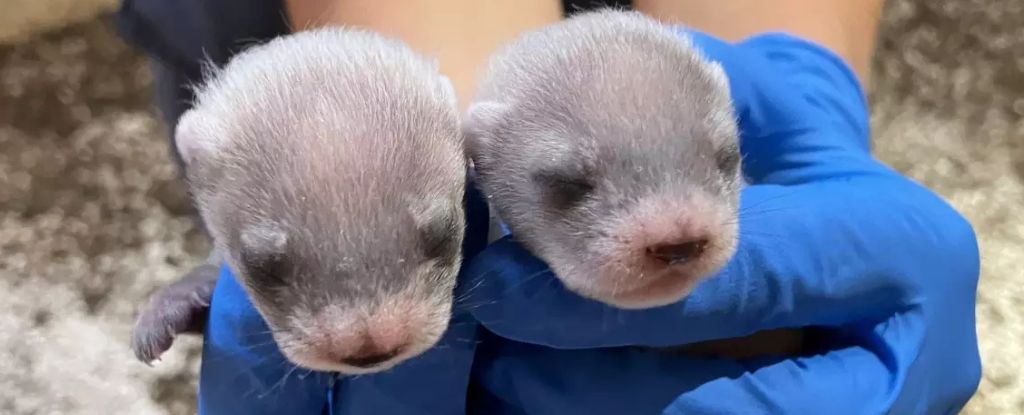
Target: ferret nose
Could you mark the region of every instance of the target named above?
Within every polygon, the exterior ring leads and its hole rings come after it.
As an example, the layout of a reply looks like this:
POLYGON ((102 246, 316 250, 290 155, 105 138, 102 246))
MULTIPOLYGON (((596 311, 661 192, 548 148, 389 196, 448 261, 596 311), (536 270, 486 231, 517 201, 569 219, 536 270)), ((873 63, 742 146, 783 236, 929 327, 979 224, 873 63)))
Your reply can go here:
POLYGON ((684 264, 697 258, 703 253, 708 244, 708 239, 698 239, 692 241, 681 243, 655 245, 647 248, 647 254, 654 259, 667 265, 679 265, 684 264))
POLYGON ((393 348, 383 348, 373 345, 365 345, 354 353, 340 359, 340 362, 346 365, 361 368, 369 368, 385 362, 397 356, 403 352, 406 347, 402 346, 393 348))

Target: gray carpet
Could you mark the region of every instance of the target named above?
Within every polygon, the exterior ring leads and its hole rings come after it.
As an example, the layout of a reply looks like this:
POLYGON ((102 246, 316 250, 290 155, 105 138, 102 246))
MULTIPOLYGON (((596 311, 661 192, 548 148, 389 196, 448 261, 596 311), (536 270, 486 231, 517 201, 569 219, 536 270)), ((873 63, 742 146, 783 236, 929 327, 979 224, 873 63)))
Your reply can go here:
MULTIPOLYGON (((0 222, 0 372, 0 414, 193 414, 198 342, 191 338, 180 342, 154 370, 134 361, 126 343, 136 306, 149 292, 199 261, 206 244, 193 226, 188 205, 169 158, 163 131, 149 104, 150 77, 140 57, 117 39, 106 22, 99 19, 35 38, 31 42, 0 49, 0 222)), ((941 193, 973 222, 981 239, 983 275, 977 313, 984 361, 984 379, 966 414, 1024 414, 1024 382, 1018 374, 1024 363, 1024 284, 1019 284, 1019 263, 1024 262, 1024 221, 1018 219, 1024 196, 1024 3, 1019 0, 892 0, 886 12, 871 98, 876 149, 883 160, 941 193)))

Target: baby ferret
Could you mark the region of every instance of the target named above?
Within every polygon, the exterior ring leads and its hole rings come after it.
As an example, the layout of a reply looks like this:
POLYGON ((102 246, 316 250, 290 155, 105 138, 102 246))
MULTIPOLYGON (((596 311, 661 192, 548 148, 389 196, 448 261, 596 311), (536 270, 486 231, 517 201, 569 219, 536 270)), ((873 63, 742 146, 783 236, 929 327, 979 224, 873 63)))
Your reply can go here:
MULTIPOLYGON (((577 294, 623 309, 643 309, 681 301, 699 283, 719 271, 733 255, 737 247, 739 195, 743 185, 737 118, 732 105, 728 81, 722 66, 703 57, 685 37, 641 13, 607 9, 579 14, 556 24, 525 33, 492 56, 464 122, 467 149, 477 176, 477 184, 518 243, 549 265, 556 277, 577 294)), ((771 350, 762 338, 784 351, 794 349, 801 340, 782 331, 751 337, 755 349, 771 350)), ((741 356, 746 343, 729 342, 730 355, 741 356)))
POLYGON ((585 296, 624 308, 646 308, 675 302, 728 260, 736 247, 738 198, 742 182, 736 124, 724 71, 716 64, 702 59, 680 36, 652 20, 634 12, 604 11, 584 13, 522 36, 493 56, 465 122, 467 145, 480 187, 517 240, 547 263, 567 287, 585 296))
MULTIPOLYGON (((382 371, 431 348, 447 328, 464 232, 463 196, 467 169, 454 92, 434 61, 417 54, 401 42, 366 31, 342 28, 322 28, 283 36, 239 53, 197 89, 195 106, 180 117, 174 141, 186 165, 188 187, 213 239, 216 252, 223 257, 265 321, 282 353, 293 363, 309 369, 355 374, 382 371)), ((209 300, 217 274, 208 268, 202 275, 176 283, 156 294, 135 328, 133 347, 141 360, 150 361, 169 347, 173 336, 188 327, 209 300)))

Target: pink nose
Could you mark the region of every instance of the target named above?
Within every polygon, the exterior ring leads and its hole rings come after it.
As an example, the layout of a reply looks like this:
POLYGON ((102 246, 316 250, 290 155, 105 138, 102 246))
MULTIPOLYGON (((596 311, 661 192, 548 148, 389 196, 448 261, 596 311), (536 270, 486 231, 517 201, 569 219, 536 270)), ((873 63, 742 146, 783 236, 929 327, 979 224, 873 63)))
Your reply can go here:
POLYGON ((647 248, 647 255, 653 259, 666 265, 679 265, 687 263, 700 257, 705 250, 708 244, 708 239, 697 239, 692 241, 681 243, 655 245, 647 248))
POLYGON ((360 328, 349 326, 340 333, 334 333, 330 336, 330 340, 320 345, 324 357, 347 366, 367 369, 384 364, 410 349, 412 342, 412 334, 404 326, 392 324, 376 319, 369 328, 360 322, 360 328))
POLYGON ((383 363, 399 355, 405 350, 406 346, 402 345, 397 347, 381 347, 371 342, 367 342, 361 347, 353 353, 341 357, 339 360, 342 364, 360 368, 369 368, 383 363))
POLYGON ((423 345, 431 331, 431 327, 425 313, 419 310, 424 307, 417 302, 400 298, 392 298, 368 312, 364 309, 325 308, 315 316, 311 330, 307 330, 309 335, 304 342, 310 354, 309 358, 322 364, 335 367, 339 370, 356 368, 368 370, 386 366, 407 355, 423 345))

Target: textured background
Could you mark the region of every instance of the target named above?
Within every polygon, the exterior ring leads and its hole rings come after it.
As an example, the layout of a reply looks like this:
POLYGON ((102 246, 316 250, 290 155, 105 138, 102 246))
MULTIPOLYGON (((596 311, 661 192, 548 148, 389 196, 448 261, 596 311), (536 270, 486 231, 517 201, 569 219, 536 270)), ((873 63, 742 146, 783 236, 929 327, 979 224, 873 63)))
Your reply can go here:
MULTIPOLYGON (((39 0, 20 1, 31 24, 11 16, 0 20, 0 41, 19 42, 0 48, 0 305, 0 414, 192 414, 198 353, 196 339, 182 339, 155 370, 135 362, 126 343, 136 307, 150 291, 199 261, 206 243, 193 227, 187 203, 170 161, 163 128, 151 110, 148 72, 141 57, 115 37, 102 14, 112 1, 78 1, 76 6, 55 6, 57 18, 38 11, 39 0)), ((983 273, 977 313, 984 364, 982 387, 965 412, 972 414, 1024 414, 1024 382, 1018 372, 1024 364, 1024 290, 1018 264, 1024 262, 1024 134, 1024 2, 1017 0, 890 0, 883 25, 875 85, 871 86, 874 131, 879 157, 945 196, 973 222, 980 235, 983 273)))
POLYGON ((94 18, 99 14, 114 10, 118 4, 118 0, 3 0, 3 7, 4 13, 0 15, 0 43, 10 43, 24 41, 39 33, 94 18))

